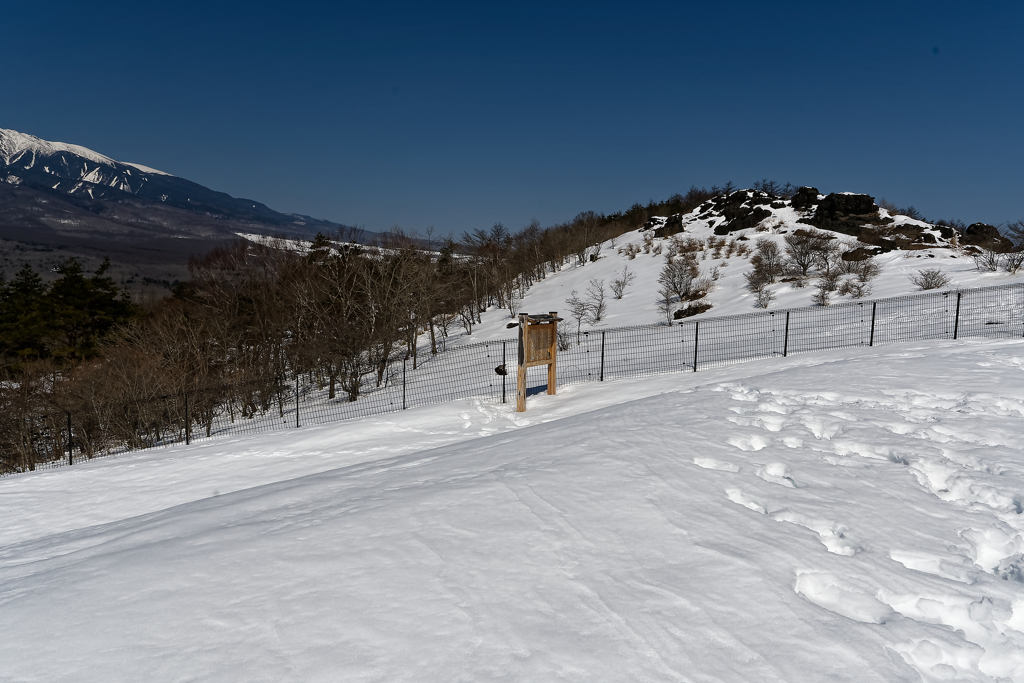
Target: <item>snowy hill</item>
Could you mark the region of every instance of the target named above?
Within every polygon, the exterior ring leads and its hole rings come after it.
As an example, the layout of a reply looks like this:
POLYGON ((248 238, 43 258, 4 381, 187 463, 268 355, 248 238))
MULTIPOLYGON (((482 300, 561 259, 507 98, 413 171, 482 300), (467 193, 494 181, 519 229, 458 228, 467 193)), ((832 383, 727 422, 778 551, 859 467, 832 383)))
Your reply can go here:
MULTIPOLYGON (((824 196, 813 188, 803 188, 790 200, 751 190, 742 190, 710 200, 688 214, 651 218, 643 227, 601 244, 594 260, 566 264, 527 290, 519 308, 523 312, 558 311, 566 317, 572 291, 584 300, 593 281, 604 282, 607 311, 600 321, 584 320, 583 329, 655 324, 666 321, 659 304, 659 277, 671 253, 675 259, 684 250, 694 255, 702 277, 713 280, 711 292, 700 301, 712 305, 702 316, 734 315, 762 310, 744 275, 752 270, 751 260, 759 240, 774 242, 784 255, 787 236, 812 232, 829 236, 838 249, 858 258, 868 257, 879 269, 859 292, 831 292, 830 303, 907 294, 922 291, 910 280, 924 270, 938 270, 950 280, 944 288, 978 287, 1024 281, 1024 272, 980 271, 971 256, 996 228, 976 223, 963 232, 890 213, 876 205, 870 196, 846 193, 824 196), (611 295, 611 283, 623 277, 624 269, 634 277, 620 300, 611 295)), ((782 276, 765 288, 771 292, 770 309, 811 306, 816 292, 817 274, 813 269, 803 284, 782 276)), ((508 337, 509 310, 491 309, 470 337, 460 336, 459 340, 476 341, 508 337)), ((838 283, 858 280, 853 274, 840 276, 838 283)))
POLYGON ((535 396, 527 414, 485 401, 465 401, 321 427, 160 449, 0 480, 6 522, 0 532, 0 680, 39 681, 578 680, 691 681, 1024 681, 1024 459, 1024 348, 1019 341, 933 342, 807 355, 709 371, 566 387, 558 396, 535 396))

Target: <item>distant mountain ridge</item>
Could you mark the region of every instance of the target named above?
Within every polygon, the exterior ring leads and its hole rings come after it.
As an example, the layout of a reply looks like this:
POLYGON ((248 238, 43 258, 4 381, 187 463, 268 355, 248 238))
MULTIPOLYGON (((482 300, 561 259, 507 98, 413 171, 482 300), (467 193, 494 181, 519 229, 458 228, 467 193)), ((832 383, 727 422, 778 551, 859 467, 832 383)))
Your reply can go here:
MULTIPOLYGON (((223 238, 240 231, 264 234, 279 234, 297 238, 310 238, 320 231, 329 232, 346 226, 330 222, 280 213, 255 200, 233 197, 188 180, 139 164, 118 161, 82 146, 45 140, 13 130, 0 129, 0 179, 6 186, 32 190, 68 200, 70 204, 113 223, 126 223, 136 229, 148 226, 158 233, 183 232, 183 236, 223 238), (186 215, 174 222, 166 208, 177 209, 207 219, 192 225, 195 221, 186 215), (145 208, 150 204, 156 213, 151 221, 146 221, 145 208), (115 206, 132 207, 133 211, 118 211, 115 206)), ((72 232, 75 220, 62 215, 55 226, 51 216, 40 215, 36 206, 36 221, 27 221, 13 212, 0 213, 0 227, 6 232, 19 227, 38 228, 40 222, 62 233, 72 232)), ((84 216, 80 228, 85 232, 108 232, 84 216)))

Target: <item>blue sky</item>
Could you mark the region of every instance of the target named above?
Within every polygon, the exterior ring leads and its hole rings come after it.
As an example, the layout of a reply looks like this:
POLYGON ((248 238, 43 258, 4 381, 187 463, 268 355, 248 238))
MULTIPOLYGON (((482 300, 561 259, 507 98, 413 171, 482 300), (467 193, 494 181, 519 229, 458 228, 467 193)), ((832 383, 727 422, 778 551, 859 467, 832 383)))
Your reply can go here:
POLYGON ((49 139, 81 144, 121 160, 145 164, 275 208, 380 230, 392 227, 455 233, 500 222, 517 229, 537 217, 544 225, 567 219, 582 210, 611 212, 697 186, 734 182, 743 187, 763 178, 817 186, 821 191, 862 191, 920 209, 927 217, 996 223, 1024 218, 1024 41, 1024 3, 752 3, 321 3, 222 2, 76 3, 19 3, 6 9, 0 125, 49 139))

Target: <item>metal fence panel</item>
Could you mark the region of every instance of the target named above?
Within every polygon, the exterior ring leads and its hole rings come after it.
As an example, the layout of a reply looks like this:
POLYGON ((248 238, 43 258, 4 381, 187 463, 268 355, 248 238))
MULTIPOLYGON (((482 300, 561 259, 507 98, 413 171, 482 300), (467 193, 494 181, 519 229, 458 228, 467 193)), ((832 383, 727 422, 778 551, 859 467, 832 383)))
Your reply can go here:
MULTIPOLYGON (((1024 337, 1024 283, 976 289, 944 291, 866 301, 682 321, 673 325, 640 326, 572 333, 560 339, 557 372, 558 385, 685 371, 692 372, 749 360, 848 347, 890 344, 907 341, 977 337, 1024 337)), ((395 356, 380 375, 369 371, 362 377, 356 401, 338 385, 332 399, 322 379, 307 375, 217 388, 215 401, 199 393, 148 399, 105 410, 101 415, 84 412, 71 414, 73 457, 104 455, 160 445, 332 422, 468 398, 480 398, 495 402, 513 402, 516 396, 518 343, 514 338, 459 346, 435 354, 423 353, 416 359, 395 356)), ((36 426, 29 430, 38 459, 33 469, 45 469, 68 464, 64 413, 51 411, 34 416, 36 426)), ((546 368, 540 367, 528 371, 528 396, 545 390, 546 368)), ((29 467, 0 472, 3 477, 29 467)))

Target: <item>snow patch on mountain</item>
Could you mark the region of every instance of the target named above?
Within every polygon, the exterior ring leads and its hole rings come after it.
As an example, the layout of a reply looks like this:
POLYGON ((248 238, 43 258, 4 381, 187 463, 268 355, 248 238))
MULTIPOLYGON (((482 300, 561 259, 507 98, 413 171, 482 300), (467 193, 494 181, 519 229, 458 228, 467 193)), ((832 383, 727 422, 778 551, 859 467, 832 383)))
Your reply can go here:
POLYGON ((112 165, 120 162, 81 146, 59 142, 46 141, 35 136, 8 129, 0 129, 0 159, 7 164, 12 164, 20 160, 26 155, 33 155, 33 159, 38 156, 50 156, 65 152, 84 158, 99 164, 112 165))

